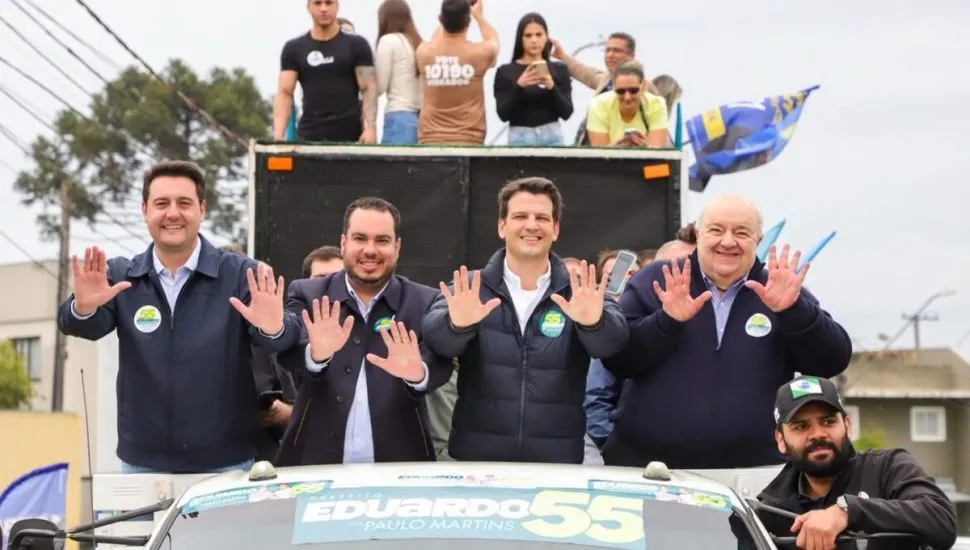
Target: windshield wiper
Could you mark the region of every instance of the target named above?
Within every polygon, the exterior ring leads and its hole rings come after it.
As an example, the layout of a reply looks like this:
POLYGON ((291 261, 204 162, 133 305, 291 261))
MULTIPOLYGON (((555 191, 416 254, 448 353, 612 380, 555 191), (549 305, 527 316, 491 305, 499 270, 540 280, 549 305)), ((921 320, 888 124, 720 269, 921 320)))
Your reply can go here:
POLYGON ((167 509, 173 504, 174 499, 167 499, 148 506, 130 511, 108 518, 81 525, 65 530, 56 529, 53 523, 47 522, 52 528, 30 528, 19 531, 12 537, 9 544, 9 548, 20 548, 24 538, 28 537, 51 540, 67 539, 85 543, 101 543, 135 547, 147 545, 150 536, 105 536, 87 533, 101 527, 111 525, 167 509))
MULTIPOLYGON (((836 537, 836 543, 856 541, 861 540, 884 539, 912 539, 921 540, 919 536, 911 533, 897 532, 869 533, 855 532, 847 532, 836 537)), ((794 520, 799 514, 787 510, 768 505, 754 498, 747 498, 745 502, 757 512, 764 512, 788 519, 794 520)), ((779 546, 794 546, 798 536, 779 536, 771 534, 772 540, 779 546)))

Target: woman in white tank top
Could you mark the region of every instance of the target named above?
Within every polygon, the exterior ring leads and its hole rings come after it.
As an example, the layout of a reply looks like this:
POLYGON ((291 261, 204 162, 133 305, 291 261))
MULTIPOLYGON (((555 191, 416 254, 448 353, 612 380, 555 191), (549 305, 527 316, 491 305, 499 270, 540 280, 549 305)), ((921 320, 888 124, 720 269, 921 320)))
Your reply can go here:
POLYGON ((375 63, 380 94, 385 95, 387 99, 381 143, 398 145, 418 143, 418 114, 421 103, 421 87, 414 52, 422 40, 414 24, 410 8, 405 0, 385 0, 380 6, 378 12, 378 34, 375 63))

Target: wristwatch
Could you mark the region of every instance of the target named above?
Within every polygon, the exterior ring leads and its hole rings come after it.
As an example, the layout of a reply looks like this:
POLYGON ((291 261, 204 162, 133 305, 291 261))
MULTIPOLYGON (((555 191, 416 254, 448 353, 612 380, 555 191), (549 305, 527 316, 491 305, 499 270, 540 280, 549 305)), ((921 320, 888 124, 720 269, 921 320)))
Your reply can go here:
POLYGON ((838 497, 835 504, 848 514, 849 511, 847 501, 844 495, 838 497))

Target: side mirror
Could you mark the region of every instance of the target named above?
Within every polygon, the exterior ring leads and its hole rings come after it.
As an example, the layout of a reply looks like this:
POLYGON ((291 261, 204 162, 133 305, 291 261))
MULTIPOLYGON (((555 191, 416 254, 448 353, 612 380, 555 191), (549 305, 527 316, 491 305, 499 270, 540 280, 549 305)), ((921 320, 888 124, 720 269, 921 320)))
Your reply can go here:
POLYGON ((57 525, 47 520, 39 519, 24 519, 13 524, 8 535, 9 542, 7 550, 56 550, 53 535, 59 531, 57 525))

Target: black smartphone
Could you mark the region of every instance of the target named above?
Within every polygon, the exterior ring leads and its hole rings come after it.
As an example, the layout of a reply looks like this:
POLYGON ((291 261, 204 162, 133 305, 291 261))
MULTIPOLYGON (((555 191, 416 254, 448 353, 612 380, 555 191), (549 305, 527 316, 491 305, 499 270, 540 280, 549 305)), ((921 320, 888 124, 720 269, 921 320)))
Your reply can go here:
POLYGON ((260 410, 264 411, 269 409, 274 401, 281 400, 283 396, 283 391, 273 390, 275 391, 269 391, 263 392, 259 394, 259 404, 260 410))
POLYGON ((622 293, 628 280, 628 276, 630 272, 638 262, 638 256, 630 250, 621 250, 617 255, 613 266, 608 277, 606 294, 615 298, 619 297, 622 293))

